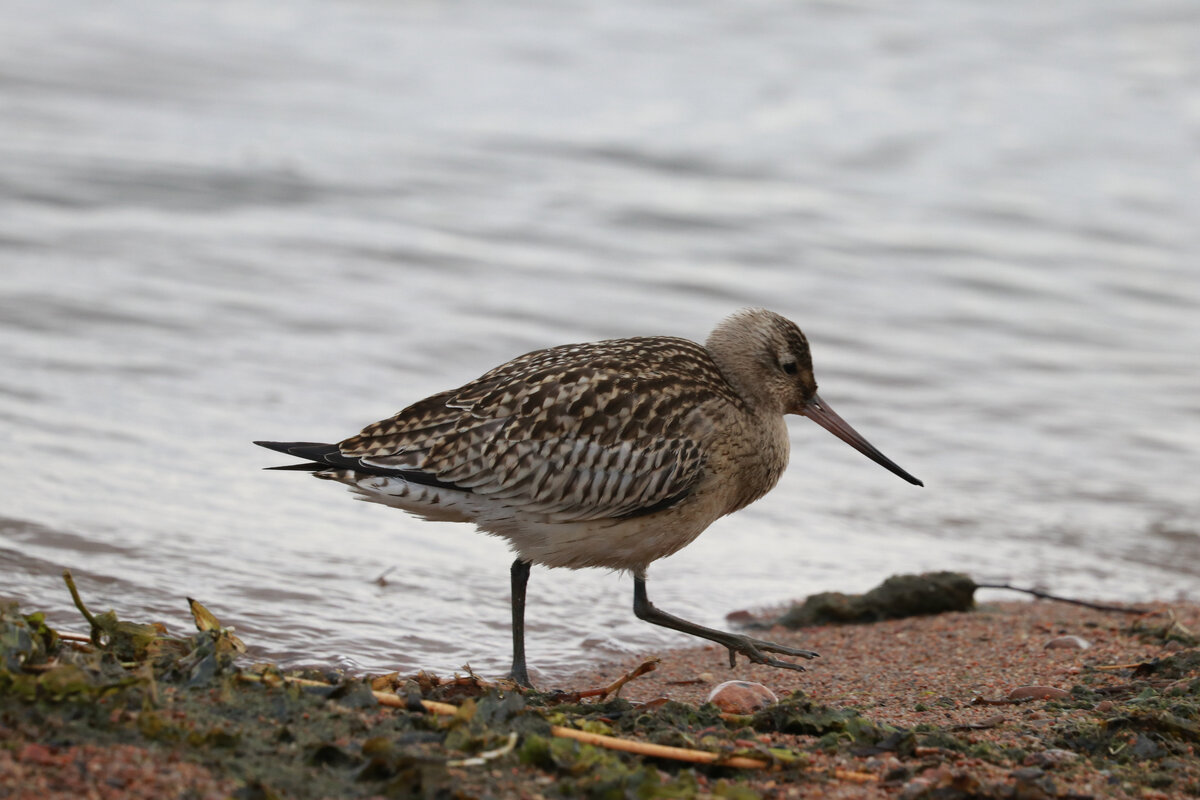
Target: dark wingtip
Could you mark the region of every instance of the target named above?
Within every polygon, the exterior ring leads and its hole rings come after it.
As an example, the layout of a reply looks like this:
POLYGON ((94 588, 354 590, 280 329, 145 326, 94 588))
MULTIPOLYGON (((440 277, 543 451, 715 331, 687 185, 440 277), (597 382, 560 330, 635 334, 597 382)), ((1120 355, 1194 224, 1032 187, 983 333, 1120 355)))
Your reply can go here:
POLYGON ((311 442, 289 442, 253 441, 257 445, 278 452, 313 461, 327 462, 327 457, 340 453, 338 445, 334 444, 311 442))
POLYGON ((451 488, 460 491, 471 491, 455 484, 439 480, 435 475, 415 470, 382 468, 364 463, 359 458, 342 455, 339 444, 304 442, 288 442, 254 441, 256 445, 298 458, 304 459, 305 463, 265 468, 273 470, 288 470, 322 472, 330 467, 377 475, 400 477, 409 482, 436 487, 451 488))
POLYGON ((264 470, 279 471, 304 471, 313 472, 327 469, 329 465, 312 461, 286 465, 267 467, 263 468, 264 470))

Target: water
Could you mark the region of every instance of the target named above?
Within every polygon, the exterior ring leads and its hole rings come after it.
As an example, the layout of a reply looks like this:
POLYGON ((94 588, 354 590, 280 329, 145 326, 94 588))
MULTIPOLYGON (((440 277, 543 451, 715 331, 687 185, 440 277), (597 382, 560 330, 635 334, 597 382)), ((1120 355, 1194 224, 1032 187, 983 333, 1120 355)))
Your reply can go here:
MULTIPOLYGON (((662 607, 715 626, 729 610, 780 603, 821 589, 864 590, 892 573, 945 568, 1116 601, 1196 597, 1200 555, 1200 157, 1200 10, 1185 0, 987 3, 928 0, 895 12, 887 3, 596 3, 180 2, 6 2, 0 50, 0 592, 80 629, 58 573, 70 566, 92 607, 186 629, 188 594, 237 627, 259 658, 364 669, 506 670, 509 556, 503 544, 460 525, 425 523, 300 474, 260 471, 281 461, 251 439, 334 440, 534 347, 615 336, 666 333, 702 339, 717 320, 742 305, 766 305, 798 321, 812 342, 823 397, 884 452, 928 484, 909 487, 801 418, 792 420, 793 464, 775 492, 651 569, 650 596, 662 607)), ((690 641, 633 619, 628 575, 535 570, 530 584, 530 665, 552 679, 581 664, 690 641)))

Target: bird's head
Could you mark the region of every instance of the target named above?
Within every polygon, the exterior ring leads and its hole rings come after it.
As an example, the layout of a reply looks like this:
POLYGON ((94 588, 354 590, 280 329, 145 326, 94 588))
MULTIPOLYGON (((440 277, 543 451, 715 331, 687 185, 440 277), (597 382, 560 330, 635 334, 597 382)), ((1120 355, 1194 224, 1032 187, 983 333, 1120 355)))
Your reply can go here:
POLYGON ((905 471, 881 453, 839 416, 818 395, 807 338, 794 323, 778 314, 764 309, 743 309, 722 321, 709 336, 706 345, 724 376, 752 409, 766 413, 795 414, 807 417, 877 463, 913 484, 923 486, 922 482, 905 471))

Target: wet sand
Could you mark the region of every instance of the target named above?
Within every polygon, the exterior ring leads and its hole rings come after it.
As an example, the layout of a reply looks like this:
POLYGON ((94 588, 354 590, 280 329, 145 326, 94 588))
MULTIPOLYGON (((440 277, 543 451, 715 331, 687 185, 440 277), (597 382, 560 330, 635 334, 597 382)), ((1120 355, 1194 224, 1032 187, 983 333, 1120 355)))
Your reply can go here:
MULTIPOLYGON (((928 729, 931 741, 949 732, 955 741, 917 747, 913 753, 882 752, 855 756, 839 751, 814 757, 814 774, 839 769, 873 775, 873 781, 819 780, 823 797, 1007 797, 1018 785, 1031 797, 1191 797, 1200 792, 1200 672, 1193 657, 1189 671, 1155 680, 1149 666, 1142 677, 1117 665, 1147 664, 1179 652, 1194 655, 1195 633, 1200 632, 1200 606, 1151 603, 1154 613, 1143 617, 1091 610, 1054 602, 991 603, 973 611, 887 621, 866 625, 821 626, 793 632, 779 628, 755 635, 815 650, 823 656, 800 673, 741 663, 730 670, 724 649, 710 646, 662 653, 662 663, 654 672, 628 685, 622 696, 643 702, 660 697, 701 704, 717 684, 731 679, 761 682, 781 697, 796 691, 834 707, 855 708, 870 720, 907 730, 928 729), (1173 709, 1191 715, 1182 727, 1179 753, 1170 753, 1155 728, 1158 709, 1133 710, 1127 702, 1149 689, 1156 695, 1188 698, 1173 709), (1023 687, 1046 687, 1056 691, 1016 692, 1036 695, 1015 703, 997 703, 1023 687), (1036 694, 1069 693, 1069 699, 1039 699, 1036 694), (1099 754, 1086 753, 1090 727, 1099 754)), ((575 677, 574 685, 602 685, 633 666, 638 659, 608 664, 575 677)), ((767 796, 800 797, 812 791, 811 786, 773 784, 769 772, 752 780, 767 796)))

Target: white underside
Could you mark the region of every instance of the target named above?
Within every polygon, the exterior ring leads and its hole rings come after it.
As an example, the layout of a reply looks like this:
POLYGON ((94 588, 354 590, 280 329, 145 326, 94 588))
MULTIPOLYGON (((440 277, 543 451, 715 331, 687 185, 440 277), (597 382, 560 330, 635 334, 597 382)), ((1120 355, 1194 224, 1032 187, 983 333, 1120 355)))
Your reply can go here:
POLYGON ((401 509, 428 520, 474 523, 480 531, 507 539, 512 549, 521 559, 545 566, 573 568, 600 567, 641 572, 654 560, 674 553, 694 540, 717 516, 698 503, 685 501, 678 506, 651 514, 627 518, 578 521, 555 520, 553 514, 534 512, 468 492, 413 483, 400 478, 340 470, 328 470, 316 475, 346 484, 360 499, 401 509))

